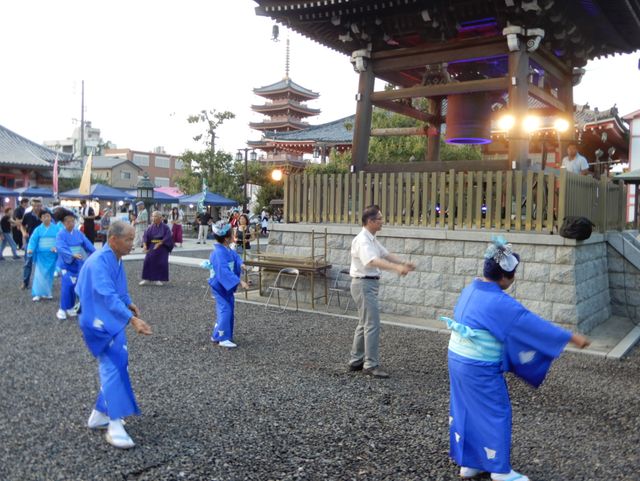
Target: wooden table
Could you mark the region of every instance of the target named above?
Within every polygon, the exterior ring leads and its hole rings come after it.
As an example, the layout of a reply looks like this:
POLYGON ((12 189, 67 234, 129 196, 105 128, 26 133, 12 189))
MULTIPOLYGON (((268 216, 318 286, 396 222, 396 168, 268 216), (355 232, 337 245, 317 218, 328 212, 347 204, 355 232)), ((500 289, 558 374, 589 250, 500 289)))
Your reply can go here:
POLYGON ((251 253, 244 261, 245 265, 259 268, 259 288, 262 293, 262 272, 265 271, 277 272, 284 268, 295 268, 299 270, 301 275, 305 275, 310 277, 311 289, 311 299, 312 309, 315 309, 315 299, 325 298, 325 305, 328 301, 328 295, 327 272, 332 266, 322 258, 303 257, 269 253, 261 253, 255 254, 251 253), (315 297, 315 276, 322 276, 324 279, 324 295, 315 297))

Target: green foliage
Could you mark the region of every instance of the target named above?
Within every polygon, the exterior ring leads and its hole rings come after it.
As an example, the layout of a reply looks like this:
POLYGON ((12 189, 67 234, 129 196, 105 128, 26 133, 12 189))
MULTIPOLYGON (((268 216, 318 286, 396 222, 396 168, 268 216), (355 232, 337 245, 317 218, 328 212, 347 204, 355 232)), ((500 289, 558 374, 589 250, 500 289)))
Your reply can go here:
POLYGON ((185 151, 182 156, 184 168, 181 176, 177 178, 176 182, 182 191, 188 194, 194 194, 202 191, 202 180, 205 179, 210 192, 214 192, 235 200, 242 202, 242 177, 238 177, 237 170, 233 156, 220 150, 213 155, 209 149, 202 152, 185 151))
POLYGON ((271 200, 276 199, 282 199, 284 196, 283 182, 270 181, 272 182, 262 185, 257 195, 257 200, 254 212, 259 213, 264 207, 269 213, 273 213, 270 204, 271 200))
MULTIPOLYGON (((418 161, 424 160, 427 150, 427 136, 393 136, 391 137, 371 137, 369 149, 369 163, 388 163, 418 161)), ((415 127, 425 127, 425 124, 415 119, 374 107, 372 119, 372 128, 392 128, 415 127)), ((441 139, 440 146, 440 160, 444 161, 457 160, 480 160, 482 156, 480 147, 471 145, 459 146, 448 144, 441 139)), ((425 99, 421 99, 417 104, 417 108, 424 110, 425 99)))
MULTIPOLYGON (((199 113, 194 115, 190 115, 187 119, 188 123, 193 124, 204 123, 207 129, 206 134, 210 137, 205 137, 205 144, 211 147, 213 145, 215 138, 215 130, 225 121, 235 118, 235 114, 229 111, 218 112, 214 109, 209 111, 203 110, 199 113)), ((205 136, 204 132, 193 137, 193 141, 200 141, 205 136)))
MULTIPOLYGON (((58 186, 59 192, 63 192, 74 189, 79 188, 81 180, 81 175, 67 178, 60 177, 58 181, 58 186)), ((91 184, 100 184, 109 185, 106 179, 91 176, 91 184)))
POLYGON ((175 180, 182 191, 188 194, 194 194, 202 191, 203 178, 206 182, 208 190, 238 201, 243 202, 243 176, 239 172, 237 163, 230 153, 220 151, 212 152, 215 140, 215 131, 224 121, 235 118, 235 114, 229 111, 219 112, 214 109, 208 111, 203 110, 198 114, 189 116, 186 121, 192 124, 204 124, 205 132, 193 137, 194 140, 198 141, 204 138, 204 142, 209 148, 201 152, 185 151, 182 156, 184 168, 182 174, 175 180))

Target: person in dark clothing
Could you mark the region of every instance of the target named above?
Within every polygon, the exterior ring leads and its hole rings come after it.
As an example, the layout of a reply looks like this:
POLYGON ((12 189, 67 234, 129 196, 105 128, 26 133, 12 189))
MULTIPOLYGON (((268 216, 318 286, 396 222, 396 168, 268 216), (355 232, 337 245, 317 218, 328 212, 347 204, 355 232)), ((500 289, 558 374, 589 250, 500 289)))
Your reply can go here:
MULTIPOLYGON (((37 226, 38 227, 41 223, 40 216, 40 212, 42 208, 42 201, 38 197, 31 200, 32 207, 32 211, 25 214, 22 218, 21 226, 23 242, 26 250, 26 246, 29 238, 37 226)), ((25 254, 25 258, 23 270, 23 282, 22 289, 28 289, 30 281, 33 264, 33 257, 29 255, 25 254)))
POLYGON ((13 234, 13 238, 18 249, 23 249, 23 238, 21 226, 22 219, 25 213, 29 203, 29 198, 21 198, 19 205, 14 211, 13 218, 16 222, 12 229, 13 234))
POLYGON ((0 220, 0 260, 4 260, 3 253, 5 246, 10 246, 12 253, 14 259, 19 259, 15 242, 14 242, 11 230, 12 223, 16 222, 12 218, 12 208, 7 206, 4 210, 4 214, 0 220))
POLYGON ((80 213, 83 219, 84 228, 83 232, 92 244, 95 242, 96 235, 95 226, 95 220, 96 216, 93 208, 86 203, 85 199, 80 201, 81 206, 80 213))

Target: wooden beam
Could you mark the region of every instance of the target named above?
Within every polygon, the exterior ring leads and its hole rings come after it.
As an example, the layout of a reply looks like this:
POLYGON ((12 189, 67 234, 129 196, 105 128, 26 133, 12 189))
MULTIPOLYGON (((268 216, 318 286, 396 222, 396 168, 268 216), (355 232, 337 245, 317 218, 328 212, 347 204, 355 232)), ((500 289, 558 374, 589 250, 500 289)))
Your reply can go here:
POLYGON ((421 111, 410 106, 405 104, 389 100, 387 101, 379 101, 373 102, 373 105, 382 108, 386 110, 404 115, 425 122, 431 122, 435 120, 434 116, 426 112, 421 111))
POLYGON ((550 52, 543 48, 538 49, 530 54, 530 60, 538 64, 545 72, 553 77, 561 83, 566 76, 571 76, 572 72, 571 68, 565 64, 550 52))
POLYGON ((406 98, 429 97, 436 97, 473 92, 494 91, 507 91, 509 84, 507 77, 499 77, 487 79, 434 85, 418 86, 395 90, 374 92, 371 97, 373 102, 406 98))
POLYGON ((507 56, 509 47, 502 36, 485 39, 475 39, 461 41, 453 44, 445 43, 422 47, 412 47, 372 53, 371 62, 376 76, 381 73, 421 67, 430 64, 499 56, 507 56))
POLYGON ((550 106, 562 112, 566 112, 568 110, 563 102, 546 91, 535 85, 529 84, 528 88, 530 95, 550 106))
POLYGON ((376 128, 371 130, 371 136, 381 137, 398 136, 426 136, 428 131, 428 127, 402 127, 400 128, 376 128))
POLYGON ((508 160, 460 160, 458 161, 434 161, 404 162, 384 164, 368 164, 364 167, 365 172, 447 172, 452 169, 458 172, 465 171, 486 171, 511 170, 508 160))
MULTIPOLYGON (((439 160, 440 151, 441 129, 441 122, 431 122, 430 127, 431 135, 428 136, 426 158, 427 161, 435 162, 439 160)), ((430 114, 441 117, 443 98, 430 98, 428 101, 430 114)))
POLYGON ((521 44, 519 50, 510 52, 508 63, 509 70, 508 97, 509 95, 508 106, 511 114, 518 120, 514 128, 511 132, 509 143, 509 160, 516 162, 517 169, 525 172, 528 168, 529 145, 528 134, 524 129, 522 119, 526 116, 528 108, 528 93, 529 85, 528 81, 529 69, 529 57, 526 49, 526 45, 521 44))
POLYGON ((352 152, 352 161, 354 172, 361 171, 368 162, 368 155, 372 115, 372 94, 374 87, 375 77, 369 64, 366 69, 359 74, 359 80, 356 107, 352 152))

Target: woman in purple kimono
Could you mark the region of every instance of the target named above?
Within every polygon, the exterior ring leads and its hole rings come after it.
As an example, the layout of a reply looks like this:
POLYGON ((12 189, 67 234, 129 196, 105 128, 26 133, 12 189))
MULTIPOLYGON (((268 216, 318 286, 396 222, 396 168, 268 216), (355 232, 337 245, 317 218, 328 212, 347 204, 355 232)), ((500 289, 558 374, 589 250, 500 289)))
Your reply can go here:
POLYGON ((162 214, 158 211, 154 211, 152 215, 152 223, 145 232, 143 238, 143 247, 146 254, 143 266, 142 279, 139 284, 142 285, 152 282, 160 286, 169 280, 169 268, 168 263, 169 255, 174 246, 171 231, 167 225, 163 223, 162 214))
POLYGON ((519 259, 504 238, 495 238, 485 253, 483 277, 476 279, 463 290, 454 309, 454 319, 442 318, 452 332, 448 350, 448 359, 450 383, 450 455, 461 468, 460 475, 464 480, 474 478, 484 472, 490 472, 492 481, 529 481, 528 477, 513 470, 510 461, 511 433, 511 404, 503 372, 510 371, 536 388, 542 383, 553 360, 560 355, 567 343, 571 342, 580 348, 588 347, 589 341, 583 336, 563 329, 529 311, 504 291, 513 284, 519 259))

